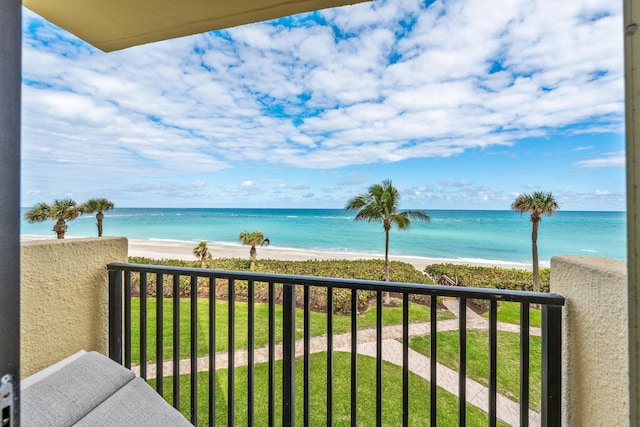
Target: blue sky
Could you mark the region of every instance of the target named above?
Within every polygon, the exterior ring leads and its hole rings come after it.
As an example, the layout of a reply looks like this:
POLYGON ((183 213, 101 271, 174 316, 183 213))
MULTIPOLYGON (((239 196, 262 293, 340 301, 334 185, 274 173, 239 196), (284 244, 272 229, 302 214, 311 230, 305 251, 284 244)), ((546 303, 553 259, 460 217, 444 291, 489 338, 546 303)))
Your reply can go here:
POLYGON ((519 193, 551 190, 565 210, 625 210, 622 3, 600 0, 557 2, 553 0, 440 1, 388 0, 333 9, 141 46, 104 54, 24 8, 23 27, 22 206, 69 196, 79 202, 104 196, 120 207, 343 207, 347 200, 382 179, 391 179, 402 193, 403 207, 429 209, 507 209, 519 193))

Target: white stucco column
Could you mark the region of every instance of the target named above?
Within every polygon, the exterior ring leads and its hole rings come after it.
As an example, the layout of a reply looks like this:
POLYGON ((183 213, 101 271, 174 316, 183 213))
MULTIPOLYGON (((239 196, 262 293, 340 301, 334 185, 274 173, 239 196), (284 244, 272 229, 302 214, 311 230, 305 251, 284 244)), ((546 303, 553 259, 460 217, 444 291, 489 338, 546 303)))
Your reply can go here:
POLYGON ((623 426, 628 424, 629 412, 628 374, 629 370, 628 349, 627 264, 622 261, 591 257, 569 256, 558 256, 551 259, 551 292, 563 295, 566 300, 563 312, 563 394, 563 426, 623 426))
POLYGON ((636 129, 636 125, 640 123, 640 53, 640 4, 635 0, 624 0, 624 28, 625 70, 626 138, 627 207, 628 265, 629 338, 629 342, 630 414, 629 425, 634 426, 640 426, 640 274, 640 134, 636 129))
POLYGON ((107 264, 113 262, 127 262, 128 252, 127 238, 122 237, 103 237, 74 239, 29 241, 22 244, 21 274, 21 373, 26 377, 81 350, 94 351, 108 355, 108 279, 107 264))

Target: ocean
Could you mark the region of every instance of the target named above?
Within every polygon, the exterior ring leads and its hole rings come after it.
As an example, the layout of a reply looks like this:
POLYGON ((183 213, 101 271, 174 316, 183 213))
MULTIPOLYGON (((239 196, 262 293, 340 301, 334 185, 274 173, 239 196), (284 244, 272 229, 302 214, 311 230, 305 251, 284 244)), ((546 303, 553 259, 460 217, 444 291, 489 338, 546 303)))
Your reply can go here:
MULTIPOLYGON (((131 239, 190 242, 195 244, 204 239, 213 244, 237 244, 237 236, 243 230, 260 230, 267 236, 274 247, 312 250, 340 253, 384 254, 384 231, 380 223, 354 222, 354 213, 339 209, 237 209, 157 208, 117 208, 105 213, 104 236, 124 236, 131 239)), ((531 225, 529 216, 510 211, 429 210, 432 219, 431 223, 413 222, 409 230, 392 230, 390 237, 390 255, 410 256, 498 263, 502 262, 531 263, 531 225)), ((558 211, 553 217, 544 217, 539 226, 538 247, 541 264, 548 265, 551 256, 562 254, 594 256, 626 260, 626 221, 624 212, 586 212, 558 211)), ((68 223, 68 237, 96 236, 95 215, 84 215, 68 223)), ((53 222, 29 224, 22 219, 21 234, 54 237, 53 222)))

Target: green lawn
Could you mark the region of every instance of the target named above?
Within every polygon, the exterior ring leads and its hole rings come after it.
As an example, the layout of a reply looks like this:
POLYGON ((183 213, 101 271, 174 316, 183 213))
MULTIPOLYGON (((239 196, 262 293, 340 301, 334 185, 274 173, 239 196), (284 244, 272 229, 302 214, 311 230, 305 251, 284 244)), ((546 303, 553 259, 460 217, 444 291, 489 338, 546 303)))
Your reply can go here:
MULTIPOLYGON (((499 331, 498 348, 498 391, 514 400, 519 401, 519 335, 499 331)), ((328 268, 339 277, 371 278, 365 275, 376 269, 365 261, 330 263, 307 262, 294 264, 278 262, 266 270, 288 274, 303 274, 298 269, 305 267, 304 274, 327 276, 328 268), (293 270, 280 271, 285 267, 293 270)), ((334 358, 333 425, 350 425, 350 355, 336 352, 334 358)), ((358 355, 358 425, 375 425, 375 359, 358 355)), ((402 368, 383 361, 384 416, 382 425, 400 425, 402 416, 402 368)), ((326 353, 311 354, 311 425, 326 425, 326 353)), ((467 331, 467 375, 486 386, 488 382, 488 339, 486 331, 467 331)), ((429 383, 410 372, 410 425, 429 425, 429 383)), ((264 425, 267 415, 267 363, 255 366, 255 399, 256 425, 264 425)), ((458 331, 438 333, 438 362, 458 370, 458 331)), ((540 337, 531 337, 531 408, 540 411, 540 337)), ((200 357, 209 353, 208 299, 200 297, 197 301, 197 352, 200 357)), ((237 425, 246 425, 247 368, 237 368, 235 378, 235 421, 237 425)), ((457 426, 457 397, 439 389, 437 421, 439 426, 457 426)), ((216 352, 227 351, 228 303, 219 299, 216 303, 216 340, 213 346, 216 352)), ((216 378, 216 425, 227 425, 227 370, 218 370, 216 378)), ((190 357, 190 298, 182 298, 180 302, 180 358, 190 357)), ((247 349, 248 303, 237 302, 235 306, 235 349, 247 349)), ((255 303, 254 335, 256 348, 266 345, 268 340, 268 305, 255 303)), ((147 301, 147 361, 156 361, 156 300, 150 297, 147 301)), ((163 305, 163 357, 165 361, 172 359, 172 344, 173 300, 165 299, 163 305)), ((198 378, 198 425, 208 425, 207 395, 208 373, 199 373, 198 378)), ((140 299, 132 298, 132 357, 134 365, 139 363, 140 299)), ((520 324, 520 304, 500 301, 498 321, 520 324)), ((327 314, 311 312, 311 336, 326 335, 327 314)), ((385 307, 382 313, 384 326, 402 324, 402 307, 385 307)), ((296 393, 297 423, 302 423, 302 359, 298 359, 296 393)), ((181 406, 185 415, 189 417, 190 375, 180 377, 181 389, 181 406)), ((468 404, 467 426, 487 425, 487 414, 468 404)), ((430 308, 412 303, 410 309, 410 322, 429 322, 430 308)), ((333 333, 338 334, 348 332, 351 326, 351 316, 333 315, 333 333)), ((358 317, 358 329, 375 328, 377 314, 376 309, 371 309, 358 317)), ((413 338, 409 346, 424 354, 429 355, 430 336, 413 338)), ((282 318, 282 305, 276 305, 276 341, 281 342, 282 318)), ((296 310, 296 336, 301 339, 303 333, 303 310, 296 310)), ((334 294, 335 307, 348 308, 350 295, 334 294)), ((531 309, 530 326, 540 326, 540 311, 531 309)), ((281 396, 276 392, 276 425, 280 424, 281 396)), ((281 361, 276 361, 276 390, 281 387, 281 361)), ((165 379, 165 396, 170 402, 171 377, 165 379)), ((449 311, 438 311, 438 320, 455 318, 449 311)), ((418 282, 425 277, 420 273, 418 277, 403 277, 403 281, 418 282)), ((403 270, 396 266, 399 270, 415 273, 413 267, 403 270)))
MULTIPOLYGON (((498 392, 517 402, 519 401, 520 371, 520 334, 498 331, 497 364, 497 384, 498 392)), ((484 385, 488 385, 488 331, 467 331, 467 376, 484 385)), ((541 337, 530 336, 530 408, 540 412, 541 386, 541 337)), ((437 339, 437 361, 457 371, 459 367, 458 354, 458 331, 438 332, 437 339)), ((410 342, 410 347, 419 352, 428 356, 430 352, 430 336, 413 338, 410 342)))
MULTIPOLYGON (((346 353, 334 353, 333 426, 350 426, 350 355, 346 353)), ((375 426, 376 387, 375 382, 375 359, 367 356, 358 356, 358 426, 375 426)), ((383 361, 383 426, 401 425, 402 411, 402 368, 383 361)), ((326 425, 326 353, 311 354, 310 425, 326 425)), ((409 413, 411 426, 424 426, 429 424, 429 382, 410 372, 409 379, 409 413)), ((268 367, 267 363, 255 365, 255 425, 266 425, 268 410, 268 385, 267 381, 268 367)), ((235 373, 235 397, 234 412, 236 425, 247 425, 247 368, 236 368, 235 373)), ((458 426, 457 397, 438 388, 437 426, 458 426)), ((216 377, 216 425, 227 425, 227 370, 218 370, 216 377)), ((198 425, 208 425, 208 373, 198 373, 198 425)), ((296 361, 296 424, 302 425, 303 395, 302 385, 303 377, 303 362, 299 357, 296 361)), ((484 426, 488 425, 487 414, 475 407, 467 405, 467 426, 484 426)), ((181 380, 181 408, 184 415, 189 419, 190 375, 182 375, 181 380)), ((276 363, 276 416, 275 425, 281 425, 281 361, 276 363)), ((167 377, 164 384, 165 398, 171 403, 171 378, 167 377)))
MULTIPOLYGON (((208 336, 209 332, 209 300, 205 298, 197 298, 197 313, 198 356, 209 354, 208 336)), ((244 349, 248 348, 248 303, 235 302, 235 349, 244 349)), ((228 345, 227 333, 228 329, 228 302, 219 300, 216 303, 216 337, 215 352, 227 351, 228 345)), ((191 326, 190 313, 190 298, 180 299, 180 350, 181 358, 188 358, 190 354, 190 330, 191 326)), ((172 356, 173 326, 173 301, 166 298, 163 302, 163 349, 164 360, 170 360, 172 356)), ((255 304, 254 340, 256 349, 268 344, 268 304, 255 304)), ((156 299, 147 299, 147 361, 156 361, 156 299)), ((134 364, 138 364, 140 359, 139 337, 140 333, 140 299, 132 298, 132 359, 134 364)), ((310 311, 311 336, 320 336, 326 334, 327 314, 310 311)), ((430 320, 430 308, 422 305, 411 303, 409 309, 410 322, 425 322, 430 320)), ((382 313, 384 326, 402 323, 402 306, 398 307, 385 307, 382 313)), ((333 327, 334 335, 351 331, 351 316, 333 315, 333 327)), ((358 329, 375 328, 377 311, 374 307, 358 317, 358 329)), ((282 320, 282 305, 275 305, 276 335, 276 342, 281 342, 282 320)), ((296 309, 296 334, 298 338, 303 338, 303 310, 296 309)), ((442 320, 454 318, 450 312, 444 310, 438 312, 438 318, 442 320)))
MULTIPOLYGON (((508 323, 520 325, 520 310, 521 304, 516 302, 500 301, 498 309, 498 321, 508 323)), ((530 326, 535 327, 541 327, 541 310, 529 308, 529 318, 530 326)), ((482 316, 486 318, 490 317, 488 312, 482 316)))

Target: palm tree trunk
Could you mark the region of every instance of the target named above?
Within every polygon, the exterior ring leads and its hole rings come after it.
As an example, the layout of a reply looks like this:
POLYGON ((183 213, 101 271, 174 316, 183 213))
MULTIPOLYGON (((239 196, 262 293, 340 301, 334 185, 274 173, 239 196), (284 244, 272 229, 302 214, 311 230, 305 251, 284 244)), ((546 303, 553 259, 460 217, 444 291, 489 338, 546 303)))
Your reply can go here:
POLYGON ((205 269, 207 266, 206 262, 207 252, 205 251, 204 250, 201 256, 201 268, 205 269))
POLYGON ((53 229, 57 234, 57 238, 60 239, 64 239, 65 234, 67 227, 65 222, 63 219, 59 219, 55 225, 53 229))
POLYGON ((102 237, 103 225, 103 221, 104 215, 102 212, 98 212, 96 215, 98 232, 98 237, 102 237))
MULTIPOLYGON (((385 258, 384 275, 384 279, 385 281, 389 281, 389 260, 388 256, 389 244, 389 230, 386 226, 385 229, 386 238, 385 245, 385 258)), ((384 303, 389 305, 390 301, 390 293, 385 291, 384 296, 384 303)))
POLYGON ((255 261, 257 257, 257 252, 255 246, 252 246, 250 250, 250 271, 254 271, 255 267, 255 261))
POLYGON ((538 256, 537 243, 538 227, 539 223, 537 221, 533 222, 532 235, 532 247, 533 269, 533 290, 538 293, 540 289, 539 286, 539 273, 538 256))

